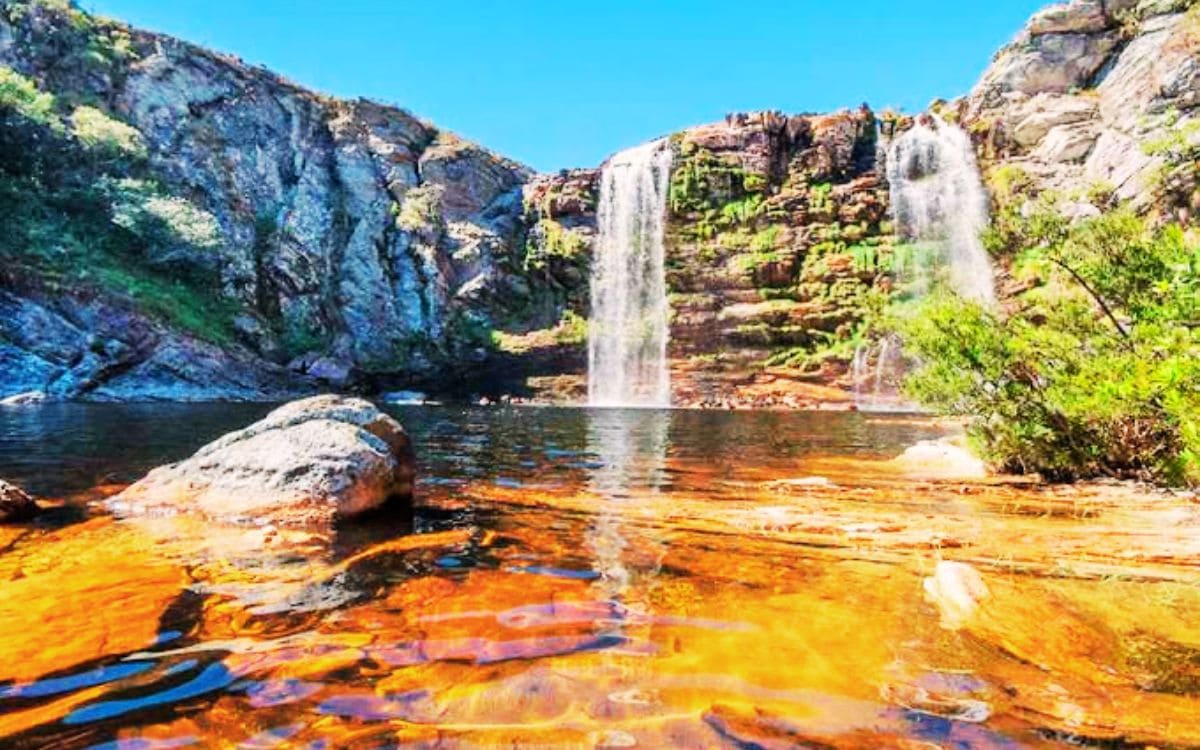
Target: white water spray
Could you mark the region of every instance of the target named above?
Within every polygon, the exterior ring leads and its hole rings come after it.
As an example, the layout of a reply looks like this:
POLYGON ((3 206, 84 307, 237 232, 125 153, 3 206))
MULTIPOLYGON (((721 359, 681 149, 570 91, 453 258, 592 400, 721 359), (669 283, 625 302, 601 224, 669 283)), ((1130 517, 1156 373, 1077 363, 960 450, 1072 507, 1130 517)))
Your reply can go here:
POLYGON ((602 170, 598 215, 598 236, 591 278, 591 318, 589 322, 589 403, 593 406, 670 406, 671 394, 667 351, 669 328, 665 272, 664 228, 673 152, 666 141, 657 141, 614 155, 602 170))
MULTIPOLYGON (((897 249, 896 279, 904 290, 919 296, 926 295, 935 279, 944 280, 957 295, 990 307, 996 303, 994 271, 981 239, 989 221, 989 200, 984 188, 971 141, 966 132, 933 116, 893 139, 886 149, 886 170, 896 231, 904 244, 897 249)), ((892 411, 913 409, 902 398, 898 388, 903 379, 904 365, 901 342, 893 335, 856 350, 851 370, 857 406, 863 411, 892 411)))
POLYGON ((927 123, 920 122, 893 142, 889 151, 887 169, 893 213, 898 234, 914 245, 909 265, 916 278, 900 280, 915 282, 920 292, 927 291, 932 276, 944 271, 951 289, 964 298, 991 306, 996 300, 994 273, 981 237, 989 222, 989 200, 983 185, 971 141, 963 130, 932 117, 927 123))

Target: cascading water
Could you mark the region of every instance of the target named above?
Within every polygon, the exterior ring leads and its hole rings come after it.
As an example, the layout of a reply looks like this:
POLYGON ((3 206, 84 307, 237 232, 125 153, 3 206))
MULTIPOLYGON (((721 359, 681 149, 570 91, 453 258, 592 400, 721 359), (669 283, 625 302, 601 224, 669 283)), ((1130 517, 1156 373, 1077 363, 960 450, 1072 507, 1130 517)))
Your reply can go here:
POLYGON ((589 322, 589 403, 594 406, 670 406, 671 395, 667 348, 669 333, 665 270, 664 227, 673 153, 667 141, 656 141, 621 153, 611 158, 602 171, 598 216, 598 235, 591 279, 591 318, 589 322))
MULTIPOLYGON (((920 118, 913 128, 893 139, 886 151, 886 172, 890 190, 893 217, 901 244, 897 247, 894 271, 900 290, 914 296, 925 296, 935 279, 944 280, 957 295, 991 307, 996 301, 994 272, 981 238, 989 220, 989 199, 984 188, 970 138, 964 131, 933 116, 920 118)), ((873 345, 860 347, 852 364, 856 402, 861 410, 891 410, 911 408, 899 396, 897 385, 902 379, 903 363, 899 339, 891 335, 873 345)))
POLYGON ((909 254, 910 263, 901 272, 912 271, 919 292, 927 291, 932 276, 945 271, 950 288, 963 298, 990 305, 995 302, 994 273, 981 237, 989 222, 989 199, 983 186, 971 140, 963 130, 931 117, 895 139, 889 152, 887 170, 893 213, 898 235, 915 250, 909 254))

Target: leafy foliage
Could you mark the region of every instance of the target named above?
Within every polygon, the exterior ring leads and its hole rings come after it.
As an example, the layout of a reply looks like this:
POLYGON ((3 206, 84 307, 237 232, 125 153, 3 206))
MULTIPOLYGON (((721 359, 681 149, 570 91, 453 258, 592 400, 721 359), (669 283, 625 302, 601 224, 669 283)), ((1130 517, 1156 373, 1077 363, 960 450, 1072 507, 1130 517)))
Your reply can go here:
POLYGON ((894 318, 892 325, 899 330, 918 365, 906 384, 911 396, 943 413, 972 417, 971 432, 986 455, 1005 469, 1064 479, 1101 475, 1145 478, 1176 484, 1200 481, 1200 246, 1178 226, 1153 228, 1129 210, 1121 209, 1072 224, 1044 209, 1002 230, 1008 240, 1026 243, 1016 257, 1013 273, 1028 287, 1007 310, 991 310, 942 294, 894 318))
POLYGON ((77 108, 72 116, 72 131, 75 138, 86 147, 104 157, 111 158, 119 158, 124 157, 136 159, 146 158, 147 150, 140 133, 135 129, 113 118, 93 107, 83 106, 77 108))
POLYGON ((50 290, 93 290, 123 300, 142 311, 201 338, 220 343, 232 341, 235 304, 223 296, 215 273, 165 268, 151 261, 170 260, 175 255, 207 257, 221 245, 220 229, 213 217, 146 176, 136 177, 145 149, 136 130, 88 106, 74 109, 68 129, 62 115, 63 101, 41 91, 32 81, 8 69, 0 67, 0 215, 4 216, 4 232, 0 234, 0 252, 6 259, 5 269, 50 290))
POLYGON ((19 74, 10 68, 0 66, 0 113, 10 113, 33 123, 56 130, 63 130, 62 122, 57 113, 55 98, 50 94, 40 91, 33 81, 19 74))

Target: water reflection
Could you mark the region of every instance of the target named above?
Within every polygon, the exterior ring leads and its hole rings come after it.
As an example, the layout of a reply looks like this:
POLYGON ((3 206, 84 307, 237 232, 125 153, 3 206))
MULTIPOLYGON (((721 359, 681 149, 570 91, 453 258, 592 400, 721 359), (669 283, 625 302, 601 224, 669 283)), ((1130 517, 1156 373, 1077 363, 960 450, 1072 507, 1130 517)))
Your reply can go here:
MULTIPOLYGON (((588 487, 596 496, 599 504, 586 538, 587 546, 594 556, 594 567, 600 577, 597 586, 606 598, 619 602, 629 590, 635 576, 652 580, 661 570, 663 543, 642 530, 637 534, 649 554, 646 568, 630 570, 628 531, 624 528, 625 504, 638 502, 661 492, 667 481, 666 468, 672 412, 665 410, 597 410, 589 413, 588 430, 588 451, 596 458, 597 466, 589 472, 588 487)), ((639 590, 646 593, 648 580, 639 581, 639 590)))
MULTIPOLYGON (((502 747, 973 747, 1060 747, 1076 736, 1097 746, 1200 746, 1198 511, 1178 498, 1129 496, 1112 487, 1055 491, 913 482, 881 460, 939 431, 922 420, 827 414, 416 408, 395 410, 415 437, 420 466, 415 530, 373 525, 324 544, 311 539, 273 552, 253 528, 235 539, 204 524, 169 536, 153 525, 97 518, 70 526, 30 528, 0 555, 0 745, 16 747, 502 747), (949 631, 922 583, 942 557, 978 565, 991 593, 965 630, 949 631)), ((128 476, 150 461, 173 460, 252 417, 238 411, 114 408, 110 411, 67 408, 0 415, 0 475, 32 476, 38 486, 63 488, 94 471, 128 476)))

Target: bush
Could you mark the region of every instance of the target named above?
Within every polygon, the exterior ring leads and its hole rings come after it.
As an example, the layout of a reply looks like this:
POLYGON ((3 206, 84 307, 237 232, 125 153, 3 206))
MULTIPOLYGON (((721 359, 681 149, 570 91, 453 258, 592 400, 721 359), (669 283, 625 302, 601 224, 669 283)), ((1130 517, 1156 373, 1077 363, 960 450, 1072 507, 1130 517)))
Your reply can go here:
POLYGON ((202 251, 213 251, 221 247, 222 241, 221 229, 215 217, 182 198, 167 194, 155 183, 141 180, 124 179, 104 184, 105 191, 112 197, 112 222, 141 238, 149 245, 160 249, 159 254, 169 254, 172 249, 180 247, 202 251))
POLYGON ((106 158, 123 157, 137 159, 144 158, 147 152, 145 144, 139 132, 132 127, 110 117, 100 110, 86 106, 81 106, 75 110, 72 116, 72 132, 76 139, 89 149, 106 158))
POLYGON ((39 125, 57 130, 62 130, 62 123, 56 111, 56 100, 51 94, 41 92, 32 81, 7 67, 0 67, 0 115, 6 110, 39 125))
MULTIPOLYGON (((1062 229, 1044 244, 1026 249, 1018 258, 1013 271, 1031 286, 1006 311, 992 310, 939 293, 892 321, 916 364, 905 385, 910 396, 942 413, 970 417, 971 433, 986 456, 1006 471, 1041 473, 1056 481, 1101 475, 1150 479, 1171 484, 1200 484, 1200 297, 1200 249, 1177 225, 1154 230, 1129 211, 1119 210, 1062 229)), ((1032 236, 1052 220, 1032 215, 1020 233, 1032 236)))

